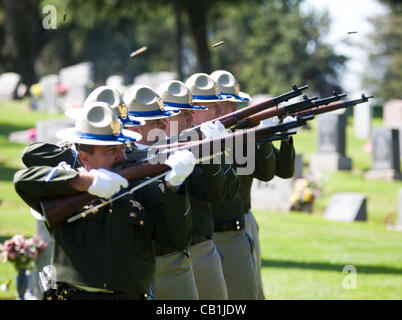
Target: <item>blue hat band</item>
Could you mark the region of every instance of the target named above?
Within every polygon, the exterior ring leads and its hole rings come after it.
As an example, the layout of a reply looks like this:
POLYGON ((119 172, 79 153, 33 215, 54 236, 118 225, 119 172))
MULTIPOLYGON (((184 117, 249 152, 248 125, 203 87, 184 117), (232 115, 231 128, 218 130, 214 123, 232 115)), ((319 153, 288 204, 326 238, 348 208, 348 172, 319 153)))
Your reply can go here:
POLYGON ((221 93, 222 96, 226 98, 230 98, 232 97, 238 99, 242 101, 249 101, 249 99, 244 97, 241 97, 237 95, 228 93, 221 93))
POLYGON ((177 103, 165 102, 164 100, 164 105, 166 106, 179 108, 186 109, 193 109, 195 110, 206 109, 206 106, 196 106, 188 104, 183 104, 177 103))
POLYGON ((219 96, 213 95, 193 95, 193 99, 206 100, 221 100, 223 99, 219 96))
POLYGON ((171 116, 173 111, 173 113, 176 113, 180 111, 178 110, 164 111, 160 110, 155 110, 151 111, 129 111, 129 114, 133 116, 141 117, 148 116, 171 116))
POLYGON ((119 136, 111 135, 90 134, 88 133, 77 131, 76 132, 76 133, 80 138, 85 139, 96 140, 107 141, 111 141, 124 142, 128 140, 135 141, 137 140, 130 137, 124 136, 121 132, 119 136))

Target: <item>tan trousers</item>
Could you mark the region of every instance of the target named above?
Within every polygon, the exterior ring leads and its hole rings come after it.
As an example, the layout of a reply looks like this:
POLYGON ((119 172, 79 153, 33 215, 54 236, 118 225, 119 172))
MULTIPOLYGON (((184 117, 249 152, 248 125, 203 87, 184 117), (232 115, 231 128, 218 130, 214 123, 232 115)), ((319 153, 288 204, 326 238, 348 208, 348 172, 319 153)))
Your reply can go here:
POLYGON ((259 295, 258 300, 265 300, 265 298, 261 274, 262 261, 260 244, 259 237, 259 232, 257 223, 253 214, 251 210, 245 214, 245 226, 246 232, 248 232, 251 236, 254 242, 254 251, 253 253, 255 263, 256 261, 257 282, 259 291, 259 295))
POLYGON ((218 232, 214 233, 214 240, 218 248, 221 252, 223 256, 222 265, 228 292, 228 296, 229 300, 258 300, 258 286, 257 281, 256 268, 253 256, 253 246, 251 237, 246 232, 245 230, 235 231, 218 232))
POLYGON ((165 255, 156 257, 156 262, 155 277, 153 285, 154 289, 153 292, 155 300, 198 300, 198 295, 192 266, 192 262, 187 252, 175 252, 165 255))
POLYGON ((221 257, 213 240, 208 240, 192 246, 189 249, 191 258, 193 262, 193 269, 199 297, 200 300, 228 300, 228 294, 222 266, 221 257))

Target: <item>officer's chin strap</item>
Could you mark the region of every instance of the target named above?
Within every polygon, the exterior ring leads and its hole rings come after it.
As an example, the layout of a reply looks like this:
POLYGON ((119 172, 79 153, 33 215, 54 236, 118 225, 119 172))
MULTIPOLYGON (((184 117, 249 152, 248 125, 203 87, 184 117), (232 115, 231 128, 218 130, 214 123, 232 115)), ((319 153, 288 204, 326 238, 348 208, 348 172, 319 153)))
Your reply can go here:
MULTIPOLYGON (((67 219, 68 223, 72 222, 81 218, 85 218, 89 214, 95 214, 99 212, 99 209, 109 204, 118 199, 130 194, 155 181, 167 175, 171 171, 167 171, 158 175, 139 184, 135 186, 127 191, 109 199, 110 200, 101 200, 101 203, 67 219)), ((203 162, 222 155, 228 153, 225 151, 219 151, 219 152, 197 159, 196 163, 199 164, 203 162)))

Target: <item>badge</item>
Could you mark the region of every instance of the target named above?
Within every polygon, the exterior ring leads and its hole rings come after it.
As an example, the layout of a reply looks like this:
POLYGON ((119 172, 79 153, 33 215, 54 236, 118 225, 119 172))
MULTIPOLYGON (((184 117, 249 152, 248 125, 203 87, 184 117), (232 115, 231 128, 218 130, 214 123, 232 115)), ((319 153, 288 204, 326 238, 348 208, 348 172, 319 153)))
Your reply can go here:
POLYGON ((240 85, 239 84, 235 84, 234 87, 235 95, 237 95, 238 97, 240 89, 240 85))
POLYGON ((214 85, 214 91, 216 96, 219 96, 220 93, 217 85, 214 85))
MULTIPOLYGON (((130 202, 133 208, 137 208, 140 211, 144 210, 144 208, 139 202, 134 200, 130 200, 130 202)), ((131 214, 130 215, 131 217, 131 214)))
POLYGON ((126 119, 128 115, 128 110, 126 105, 124 104, 122 104, 117 107, 119 111, 120 115, 120 116, 122 119, 126 119))
POLYGON ((113 135, 115 136, 119 136, 121 133, 121 124, 120 120, 112 120, 111 124, 110 125, 110 126, 112 130, 113 135))
POLYGON ((158 97, 160 98, 157 98, 157 103, 158 105, 160 110, 162 111, 164 110, 164 106, 163 103, 162 98, 158 97))
POLYGON ((165 186, 162 181, 161 184, 160 182, 158 186, 163 194, 165 191, 165 186))

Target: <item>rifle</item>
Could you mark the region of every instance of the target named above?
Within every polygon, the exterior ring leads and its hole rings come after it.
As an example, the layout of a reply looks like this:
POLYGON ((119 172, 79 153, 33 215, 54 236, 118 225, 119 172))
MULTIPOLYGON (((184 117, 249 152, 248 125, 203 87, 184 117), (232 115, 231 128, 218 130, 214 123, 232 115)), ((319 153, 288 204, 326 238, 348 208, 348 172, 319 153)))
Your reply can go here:
MULTIPOLYGON (((313 117, 309 116, 306 117, 299 117, 294 121, 280 124, 276 126, 259 128, 246 130, 230 134, 222 138, 204 140, 189 142, 182 146, 171 145, 172 148, 163 150, 157 157, 163 158, 177 150, 189 150, 199 155, 200 151, 209 150, 208 155, 213 155, 214 147, 218 145, 220 148, 219 152, 225 151, 225 145, 233 145, 233 139, 242 139, 243 144, 247 141, 246 136, 251 133, 255 134, 257 140, 262 138, 273 137, 279 132, 302 126, 313 117)), ((49 227, 52 227, 66 220, 80 210, 90 202, 99 198, 87 192, 79 192, 70 195, 51 197, 41 202, 41 208, 49 227)), ((166 173, 171 169, 168 165, 161 163, 150 163, 145 159, 126 168, 118 170, 116 173, 124 177, 128 180, 138 180, 147 177, 151 177, 166 173)), ((107 205, 118 198, 115 199, 111 198, 108 201, 101 199, 101 206, 107 205)))
POLYGON ((309 98, 305 95, 303 96, 303 100, 299 102, 292 104, 286 106, 268 109, 252 115, 244 119, 240 122, 238 122, 234 129, 241 129, 253 127, 259 124, 261 120, 267 119, 275 116, 282 117, 308 108, 317 107, 328 104, 332 102, 337 101, 346 96, 346 94, 338 94, 334 93, 334 95, 329 97, 317 100, 318 97, 309 98))
MULTIPOLYGON (((309 85, 305 85, 301 87, 297 87, 295 84, 291 86, 293 90, 278 96, 250 106, 245 107, 229 114, 219 117, 213 120, 213 122, 219 120, 226 128, 235 125, 238 121, 242 119, 250 116, 254 114, 275 106, 283 102, 287 102, 288 100, 301 95, 303 90, 307 89, 309 85)), ((177 136, 167 139, 166 143, 170 143, 173 141, 177 141, 184 137, 189 135, 194 132, 200 133, 200 125, 191 128, 183 131, 177 136)))
POLYGON ((363 92, 360 99, 351 100, 347 101, 342 101, 336 102, 326 105, 315 107, 308 110, 306 110, 292 114, 292 116, 300 116, 302 117, 312 115, 317 115, 325 113, 352 106, 354 106, 361 103, 368 102, 370 98, 374 98, 374 96, 368 96, 367 98, 363 92))

